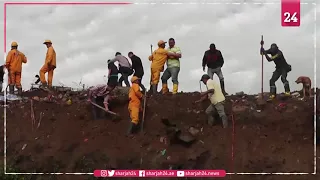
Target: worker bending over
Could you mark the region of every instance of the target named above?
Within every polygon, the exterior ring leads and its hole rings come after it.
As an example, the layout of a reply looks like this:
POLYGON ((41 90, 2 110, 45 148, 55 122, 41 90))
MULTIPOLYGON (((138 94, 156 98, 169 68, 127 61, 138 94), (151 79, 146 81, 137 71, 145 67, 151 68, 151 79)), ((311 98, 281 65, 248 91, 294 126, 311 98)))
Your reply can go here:
POLYGON ((52 45, 52 44, 51 40, 44 40, 46 41, 42 44, 45 44, 47 48, 47 51, 44 65, 42 67, 40 70, 39 74, 40 74, 41 87, 46 89, 47 87, 52 88, 52 83, 53 79, 54 71, 56 68, 56 53, 52 45), (46 81, 45 74, 48 73, 48 81, 46 81))
POLYGON ((205 72, 205 66, 209 67, 208 68, 207 72, 210 78, 213 79, 213 75, 216 73, 220 81, 220 85, 223 93, 225 94, 223 95, 227 95, 225 88, 224 77, 221 68, 223 67, 224 63, 224 59, 220 50, 217 50, 215 44, 211 43, 209 48, 210 48, 209 50, 205 51, 202 62, 203 71, 205 72))
POLYGON ((129 103, 128 108, 130 115, 131 122, 129 127, 128 134, 132 134, 132 133, 136 132, 138 126, 139 120, 139 115, 141 108, 141 100, 143 96, 142 92, 140 90, 139 83, 139 79, 137 76, 133 76, 131 80, 132 84, 132 85, 129 91, 129 103))
POLYGON ((228 127, 228 120, 226 115, 224 106, 225 102, 225 97, 219 85, 211 79, 212 78, 208 75, 206 74, 202 76, 200 81, 201 81, 205 84, 207 88, 206 92, 201 93, 201 99, 195 102, 197 103, 201 102, 208 98, 209 98, 211 102, 209 106, 205 111, 208 117, 208 123, 211 127, 215 122, 214 121, 214 116, 217 112, 222 121, 223 127, 226 128, 228 127))
POLYGON ((306 98, 306 96, 307 98, 306 93, 308 93, 308 97, 312 97, 311 86, 311 79, 309 77, 303 76, 299 76, 301 77, 297 77, 299 78, 295 81, 297 84, 302 83, 303 87, 302 92, 303 90, 303 98, 306 98))
POLYGON ((88 100, 86 100, 92 104, 92 111, 94 119, 95 120, 96 120, 102 117, 100 115, 101 110, 102 109, 100 109, 91 103, 97 104, 99 101, 103 101, 104 107, 105 107, 105 111, 115 114, 115 113, 109 110, 109 105, 108 101, 110 100, 110 92, 116 87, 111 85, 106 85, 102 84, 104 85, 98 85, 94 87, 89 88, 88 96, 87 94, 88 100))
POLYGON ((120 51, 115 54, 115 58, 111 59, 109 63, 113 63, 117 61, 118 61, 119 65, 119 72, 121 75, 120 79, 119 77, 119 83, 118 81, 119 86, 122 86, 122 82, 124 81, 127 87, 130 87, 130 84, 128 79, 131 74, 132 76, 132 72, 133 74, 132 66, 129 61, 125 56, 121 55, 120 51))
POLYGON ((174 56, 175 54, 176 53, 171 53, 166 50, 165 47, 167 42, 160 40, 158 43, 158 49, 157 49, 153 52, 151 56, 149 56, 149 60, 152 61, 151 68, 151 93, 157 93, 158 85, 160 77, 160 73, 163 72, 164 68, 164 65, 167 60, 168 56, 174 56))
POLYGON ((145 91, 146 90, 143 84, 142 83, 142 79, 144 75, 144 70, 141 59, 132 52, 130 52, 129 51, 128 56, 131 60, 132 64, 132 68, 134 71, 133 77, 134 76, 135 76, 139 78, 139 84, 143 91, 145 91))
POLYGON ((22 67, 22 63, 27 63, 27 59, 25 55, 22 52, 18 51, 18 46, 17 42, 12 42, 11 46, 11 50, 9 51, 7 56, 6 59, 6 67, 8 70, 8 75, 9 89, 9 93, 12 94, 14 93, 14 88, 16 87, 18 91, 18 94, 21 95, 22 93, 21 79, 22 67))
POLYGON ((180 65, 181 51, 179 47, 175 46, 175 40, 172 38, 170 38, 169 41, 169 45, 168 52, 173 53, 175 54, 170 56, 169 55, 167 62, 167 68, 164 72, 161 78, 162 82, 162 93, 164 94, 169 92, 167 82, 170 77, 172 78, 173 85, 173 89, 172 93, 175 94, 178 92, 178 75, 180 71, 180 65))
POLYGON ((272 43, 270 49, 266 50, 262 47, 260 51, 261 54, 264 55, 269 62, 273 61, 275 63, 276 67, 275 66, 276 69, 273 73, 273 74, 270 80, 270 95, 269 100, 271 100, 275 98, 276 96, 276 87, 275 83, 280 77, 281 75, 281 80, 284 85, 285 93, 286 96, 290 96, 290 88, 289 83, 287 79, 288 72, 292 71, 291 70, 291 65, 288 64, 285 59, 283 55, 282 51, 279 50, 278 46, 274 43, 272 43), (271 57, 270 57, 266 54, 271 54, 271 57))

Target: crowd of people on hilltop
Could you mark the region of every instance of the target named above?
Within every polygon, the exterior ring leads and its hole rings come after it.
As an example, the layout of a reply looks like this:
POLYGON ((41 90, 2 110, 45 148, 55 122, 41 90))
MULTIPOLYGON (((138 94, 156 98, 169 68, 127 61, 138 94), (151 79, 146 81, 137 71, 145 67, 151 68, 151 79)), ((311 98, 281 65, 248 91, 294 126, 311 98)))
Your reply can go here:
MULTIPOLYGON (((146 97, 146 88, 142 83, 142 79, 144 75, 144 68, 141 59, 132 52, 128 52, 128 56, 131 60, 131 64, 127 57, 116 51, 114 58, 108 60, 108 83, 89 88, 88 95, 88 102, 95 104, 101 99, 104 105, 105 111, 116 114, 109 109, 110 92, 117 86, 122 86, 123 82, 128 87, 130 87, 129 94, 129 103, 128 108, 131 120, 128 132, 130 134, 134 133, 138 129, 140 120, 141 104, 143 97, 146 97), (132 75, 131 81, 131 85, 128 78, 132 75), (118 61, 118 67, 114 64, 118 61), (120 74, 120 79, 117 75, 120 74)), ((207 121, 209 125, 215 125, 214 114, 218 113, 221 119, 224 128, 228 128, 228 119, 225 112, 224 105, 226 93, 223 73, 221 68, 224 66, 224 59, 220 50, 216 49, 215 44, 210 44, 209 50, 205 51, 202 60, 202 68, 204 72, 207 66, 207 74, 203 74, 200 80, 206 85, 207 91, 201 93, 201 99, 195 102, 199 103, 209 98, 211 103, 209 107, 205 111, 208 117, 207 121), (216 83, 213 79, 214 73, 218 76, 220 83, 216 83)), ((176 46, 174 38, 170 38, 168 42, 170 47, 166 48, 167 42, 162 40, 158 41, 158 47, 148 58, 151 62, 150 73, 151 71, 150 84, 150 89, 149 91, 151 95, 158 93, 158 85, 161 78, 162 83, 161 94, 169 94, 168 81, 171 77, 173 85, 172 94, 178 94, 179 84, 180 61, 182 57, 182 53, 180 47, 176 46), (165 63, 167 66, 165 70, 165 63)), ((271 44, 270 49, 266 50, 261 46, 260 54, 265 57, 269 62, 273 61, 276 66, 270 81, 270 93, 269 100, 273 100, 277 95, 275 82, 280 78, 284 85, 285 92, 285 96, 290 96, 290 88, 287 76, 291 69, 291 65, 288 64, 282 52, 276 44, 271 44)), ((18 50, 18 42, 11 42, 11 49, 8 53, 6 59, 6 63, 0 67, 0 82, 2 91, 4 71, 5 67, 8 71, 8 81, 9 93, 13 94, 16 87, 18 91, 18 95, 22 95, 21 77, 22 75, 22 64, 27 62, 27 58, 22 52, 18 50)), ((40 69, 37 84, 40 80, 40 88, 46 90, 52 88, 52 84, 54 72, 57 66, 56 61, 56 53, 52 45, 51 40, 45 40, 43 44, 47 46, 47 51, 43 65, 40 69), (48 80, 44 77, 47 72, 48 80)), ((295 82, 303 84, 303 96, 307 94, 311 97, 311 81, 309 77, 301 76, 295 82)), ((96 106, 93 105, 93 113, 94 119, 99 119, 96 106)))

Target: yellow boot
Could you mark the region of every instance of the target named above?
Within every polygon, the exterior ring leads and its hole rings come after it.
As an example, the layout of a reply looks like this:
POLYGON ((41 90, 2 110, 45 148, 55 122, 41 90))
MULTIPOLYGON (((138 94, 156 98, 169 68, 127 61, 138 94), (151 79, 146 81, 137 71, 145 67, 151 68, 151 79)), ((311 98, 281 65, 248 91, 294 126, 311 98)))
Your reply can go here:
POLYGON ((266 101, 271 101, 275 99, 275 95, 270 95, 268 100, 266 101))
POLYGON ((172 94, 176 94, 178 91, 178 84, 173 84, 173 90, 172 94))
POLYGON ((162 94, 168 93, 169 91, 167 84, 162 84, 162 94))

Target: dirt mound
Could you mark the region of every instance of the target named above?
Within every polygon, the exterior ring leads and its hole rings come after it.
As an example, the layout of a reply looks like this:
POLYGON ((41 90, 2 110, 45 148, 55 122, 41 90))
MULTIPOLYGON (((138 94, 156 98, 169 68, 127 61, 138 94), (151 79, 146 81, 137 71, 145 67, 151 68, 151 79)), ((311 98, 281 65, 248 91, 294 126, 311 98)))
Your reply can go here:
MULTIPOLYGON (((231 96, 227 98, 226 111, 229 118, 230 127, 226 129, 222 128, 220 123, 212 127, 207 126, 204 111, 210 102, 195 105, 194 102, 200 98, 200 93, 183 93, 175 95, 156 95, 148 98, 146 110, 144 133, 131 138, 125 136, 129 123, 126 93, 122 93, 121 97, 111 102, 112 110, 120 114, 122 119, 116 119, 106 115, 104 119, 93 121, 91 115, 90 106, 86 104, 84 93, 80 92, 57 93, 49 95, 42 91, 25 92, 24 97, 30 97, 22 101, 10 103, 7 108, 7 165, 21 172, 91 172, 95 169, 217 169, 224 169, 229 172, 314 172, 314 154, 313 142, 314 135, 313 121, 314 103, 312 98, 305 101, 294 98, 283 100, 277 100, 262 105, 257 101, 257 97, 252 95, 231 96), (175 129, 184 134, 193 134, 194 141, 188 144, 177 141, 175 129), (170 127, 166 126, 164 122, 175 125, 170 127), (34 121, 31 119, 34 111, 34 121)), ((295 176, 252 176, 249 179, 295 179, 295 176)), ((301 176, 296 179, 318 179, 316 176, 301 176)), ((231 179, 248 179, 247 176, 231 176, 231 179)), ((56 179, 74 179, 69 176, 50 177, 56 179)), ((87 179, 87 176, 78 176, 77 179, 87 179)), ((1 147, 2 155, 4 149, 1 147)))

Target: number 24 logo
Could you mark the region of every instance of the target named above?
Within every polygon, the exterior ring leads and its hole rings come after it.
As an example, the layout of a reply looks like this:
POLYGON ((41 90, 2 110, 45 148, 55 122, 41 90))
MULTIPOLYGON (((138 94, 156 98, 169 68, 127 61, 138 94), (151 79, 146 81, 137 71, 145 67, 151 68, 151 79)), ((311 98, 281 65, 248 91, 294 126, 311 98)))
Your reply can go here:
POLYGON ((295 23, 298 22, 298 18, 297 17, 296 18, 297 12, 295 12, 291 15, 289 12, 285 12, 284 15, 285 17, 284 22, 288 23, 292 21, 293 22, 295 23))

